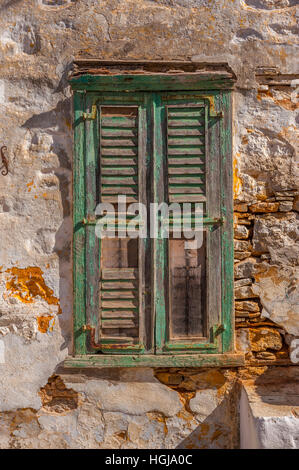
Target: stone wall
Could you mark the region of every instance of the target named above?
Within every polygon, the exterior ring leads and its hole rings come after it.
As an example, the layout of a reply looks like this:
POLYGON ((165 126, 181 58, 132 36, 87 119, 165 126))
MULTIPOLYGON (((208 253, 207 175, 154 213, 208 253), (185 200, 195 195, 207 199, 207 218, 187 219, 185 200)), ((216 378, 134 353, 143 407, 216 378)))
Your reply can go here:
POLYGON ((296 0, 107 0, 0 0, 0 145, 6 145, 9 170, 7 177, 0 174, 0 371, 0 447, 132 448, 138 447, 235 448, 240 446, 238 407, 241 381, 250 381, 253 387, 280 364, 279 374, 287 377, 294 368, 289 357, 293 339, 299 336, 298 288, 298 221, 299 199, 296 155, 299 81, 296 59, 298 33, 296 0), (72 349, 71 206, 72 154, 72 114, 71 95, 67 80, 73 59, 78 56, 111 59, 144 59, 228 62, 238 77, 234 98, 235 283, 237 347, 246 353, 247 365, 246 369, 124 369, 71 371, 63 369, 62 362, 72 349))

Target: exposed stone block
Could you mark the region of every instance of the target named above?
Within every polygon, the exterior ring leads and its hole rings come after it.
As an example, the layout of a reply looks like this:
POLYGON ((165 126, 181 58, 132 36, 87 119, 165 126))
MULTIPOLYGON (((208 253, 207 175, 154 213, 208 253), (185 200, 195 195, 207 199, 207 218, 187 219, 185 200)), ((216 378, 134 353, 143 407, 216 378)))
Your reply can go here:
POLYGON ((238 260, 243 260, 249 257, 250 257, 251 253, 252 252, 235 251, 234 254, 235 259, 238 260))
POLYGON ((238 318, 249 319, 251 320, 256 318, 260 316, 260 312, 253 312, 246 310, 235 310, 235 317, 238 318))
POLYGON ((277 212, 279 209, 279 203, 261 202, 259 202, 250 206, 249 205, 249 210, 254 213, 266 213, 277 212))
POLYGON ((298 215, 294 212, 289 214, 280 214, 279 217, 268 215, 259 217, 255 220, 252 240, 253 250, 256 253, 262 253, 270 251, 272 260, 272 255, 277 258, 278 264, 292 264, 296 263, 297 256, 295 254, 295 260, 291 261, 296 251, 296 240, 299 235, 298 215))
POLYGON ((299 212, 299 196, 296 196, 294 200, 293 209, 298 212, 299 212))
POLYGON ((235 304, 235 309, 241 311, 243 310, 248 311, 254 313, 259 312, 260 310, 259 304, 257 302, 250 300, 244 300, 242 301, 236 301, 235 304))
POLYGON ((235 277, 236 279, 247 278, 253 278, 256 269, 257 263, 257 262, 256 258, 249 258, 243 261, 242 261, 236 265, 235 266, 234 271, 235 269, 235 277))
POLYGON ((54 375, 49 378, 48 382, 45 386, 41 388, 40 393, 44 410, 54 413, 63 413, 77 408, 79 403, 79 394, 75 391, 66 387, 62 379, 58 375, 54 375))
POLYGON ((265 327, 256 328, 255 329, 251 328, 249 330, 249 337, 251 346, 251 350, 255 352, 265 351, 269 349, 272 350, 280 350, 282 347, 282 339, 280 334, 277 329, 273 329, 265 327))
POLYGON ((250 278, 245 279, 247 278, 244 279, 236 280, 234 283, 235 288, 239 288, 244 286, 248 286, 252 285, 252 279, 250 278))
POLYGON ((246 240, 234 240, 234 249, 237 251, 247 251, 251 250, 251 242, 246 240))
POLYGON ((267 265, 267 269, 255 275, 255 282, 252 287, 254 291, 259 297, 263 306, 262 317, 268 318, 285 329, 289 333, 295 336, 299 336, 298 313, 298 293, 299 289, 298 274, 297 268, 267 265))
POLYGON ((234 237, 237 239, 247 239, 249 236, 249 231, 245 226, 241 225, 237 225, 234 229, 234 237))
POLYGON ((238 328, 236 332, 236 346, 237 350, 247 353, 251 351, 249 335, 249 329, 245 328, 238 328))
POLYGON ((261 351, 263 352, 258 352, 255 354, 255 358, 257 359, 274 361, 276 360, 276 356, 275 354, 268 351, 261 351))
POLYGON ((292 210, 293 206, 293 201, 291 200, 289 201, 280 201, 279 206, 279 210, 282 212, 288 212, 292 210))
MULTIPOLYGON (((251 286, 244 286, 235 289, 235 299, 245 299, 258 297, 258 295, 254 293, 251 286)), ((248 310, 247 307, 246 310, 248 310)))
POLYGON ((248 210, 248 205, 246 204, 235 204, 234 207, 234 211, 239 212, 247 212, 248 210))
POLYGON ((217 390, 210 389, 201 390, 197 391, 195 397, 190 400, 189 404, 191 411, 203 419, 209 415, 214 412, 218 405, 219 400, 217 398, 217 390))

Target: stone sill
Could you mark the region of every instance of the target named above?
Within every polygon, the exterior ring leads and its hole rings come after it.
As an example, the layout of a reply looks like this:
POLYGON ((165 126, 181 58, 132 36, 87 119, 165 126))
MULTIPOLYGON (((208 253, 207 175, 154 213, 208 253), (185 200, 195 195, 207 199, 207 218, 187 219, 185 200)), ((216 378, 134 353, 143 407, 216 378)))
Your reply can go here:
POLYGON ((244 366, 245 364, 244 354, 236 353, 228 353, 226 354, 197 354, 175 355, 115 355, 117 354, 109 355, 105 354, 76 356, 69 356, 64 362, 64 367, 69 368, 86 368, 121 367, 235 367, 244 366))

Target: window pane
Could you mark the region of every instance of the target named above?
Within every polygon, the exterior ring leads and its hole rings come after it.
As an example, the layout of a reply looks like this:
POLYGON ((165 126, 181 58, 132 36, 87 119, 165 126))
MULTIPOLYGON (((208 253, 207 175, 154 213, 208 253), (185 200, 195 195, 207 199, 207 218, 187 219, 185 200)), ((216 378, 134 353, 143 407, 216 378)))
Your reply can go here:
POLYGON ((204 332, 206 305, 206 250, 205 233, 203 244, 200 248, 194 249, 186 249, 185 244, 186 240, 182 239, 169 239, 169 261, 170 315, 170 339, 195 339, 204 336, 204 332))

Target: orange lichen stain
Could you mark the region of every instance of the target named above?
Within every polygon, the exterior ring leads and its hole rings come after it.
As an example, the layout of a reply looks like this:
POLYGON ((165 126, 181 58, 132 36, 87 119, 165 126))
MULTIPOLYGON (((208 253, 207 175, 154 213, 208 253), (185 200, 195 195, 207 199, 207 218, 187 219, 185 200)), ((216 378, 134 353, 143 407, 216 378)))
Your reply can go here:
POLYGON ((42 333, 52 332, 55 323, 54 316, 50 315, 44 316, 40 315, 42 316, 37 317, 38 330, 42 333))
POLYGON ((152 413, 147 413, 148 418, 151 420, 155 420, 161 423, 163 423, 164 434, 167 435, 168 433, 167 419, 166 418, 162 413, 154 412, 152 413))
POLYGON ((267 198, 267 194, 261 192, 257 194, 256 197, 259 201, 265 201, 267 198))
POLYGON ((278 134, 278 136, 287 139, 290 143, 294 142, 295 147, 296 146, 298 138, 297 135, 298 131, 296 126, 292 125, 290 126, 285 126, 281 128, 281 130, 278 134))
POLYGON ((53 290, 48 287, 45 282, 43 276, 43 271, 38 267, 34 267, 20 268, 14 267, 7 270, 6 272, 9 276, 6 285, 7 290, 10 292, 9 295, 16 298, 24 303, 33 303, 36 297, 38 297, 46 301, 50 305, 55 305, 59 307, 58 313, 61 313, 61 309, 59 305, 59 299, 53 295, 53 290))
MULTIPOLYGON (((187 409, 182 409, 184 410, 179 411, 176 415, 178 418, 184 420, 189 428, 191 428, 194 421, 194 416, 190 413, 192 412, 187 411, 187 409)), ((188 407, 189 409, 189 404, 188 407)))
POLYGON ((159 416, 158 418, 157 416, 157 421, 163 423, 164 434, 167 435, 168 433, 168 429, 166 419, 164 416, 159 416))
POLYGON ((10 425, 10 432, 11 436, 14 436, 14 432, 18 429, 19 426, 24 426, 25 422, 27 425, 33 421, 37 421, 36 410, 35 410, 31 408, 23 408, 15 411, 12 419, 10 425))
POLYGON ((234 199, 236 199, 240 192, 242 187, 242 181, 240 177, 238 176, 237 159, 238 158, 234 158, 233 163, 233 185, 234 199))
POLYGON ((260 102, 263 99, 267 99, 267 98, 271 99, 274 103, 288 110, 293 111, 299 108, 299 102, 297 103, 293 102, 289 96, 285 93, 284 92, 284 97, 279 98, 275 97, 271 91, 269 90, 259 90, 257 94, 257 98, 260 102))
POLYGON ((26 184, 27 188, 28 188, 28 192, 30 192, 32 188, 31 187, 33 184, 33 179, 32 181, 26 184))
POLYGON ((225 372, 225 383, 223 383, 223 385, 218 388, 217 393, 217 397, 219 400, 222 399, 231 388, 231 387, 234 383, 236 380, 236 373, 233 371, 229 371, 231 370, 225 372))
POLYGON ((239 371, 238 379, 242 381, 251 381, 249 382, 256 380, 262 375, 266 373, 269 368, 267 367, 269 366, 251 366, 244 368, 240 368, 239 371))
POLYGON ((180 401, 182 404, 187 413, 193 414, 192 413, 190 407, 190 400, 195 397, 196 392, 194 391, 189 391, 177 389, 175 390, 178 392, 180 401))
POLYGON ((201 374, 200 373, 201 381, 203 382, 207 385, 208 389, 210 387, 220 388, 225 384, 226 380, 225 376, 220 372, 217 370, 209 370, 205 372, 201 374))

